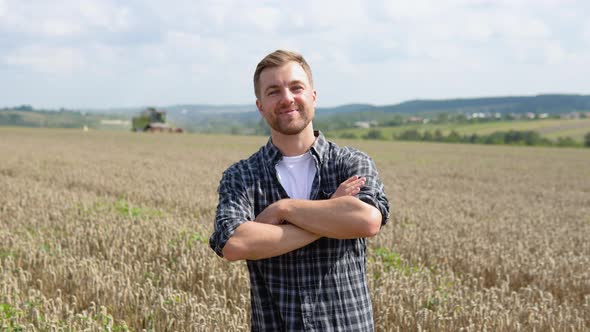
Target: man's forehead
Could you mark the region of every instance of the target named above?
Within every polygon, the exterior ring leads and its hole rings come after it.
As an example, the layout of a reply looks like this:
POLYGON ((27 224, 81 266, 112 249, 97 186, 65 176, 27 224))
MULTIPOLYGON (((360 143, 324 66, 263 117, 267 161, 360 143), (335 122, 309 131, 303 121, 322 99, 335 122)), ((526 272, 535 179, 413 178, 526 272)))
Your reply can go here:
POLYGON ((295 81, 300 81, 308 84, 309 80, 307 74, 301 65, 301 64, 292 61, 278 67, 265 68, 261 73, 260 80, 263 85, 273 85, 279 83, 287 83, 295 81))

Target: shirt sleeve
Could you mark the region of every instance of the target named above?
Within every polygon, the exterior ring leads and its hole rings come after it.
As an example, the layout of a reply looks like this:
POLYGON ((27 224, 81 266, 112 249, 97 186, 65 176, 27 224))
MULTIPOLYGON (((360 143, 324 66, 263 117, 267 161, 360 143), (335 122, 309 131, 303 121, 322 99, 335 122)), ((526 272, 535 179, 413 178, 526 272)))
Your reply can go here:
POLYGON ((223 258, 222 251, 228 240, 234 233, 236 228, 243 223, 250 220, 254 220, 252 204, 248 196, 247 190, 239 173, 233 167, 224 172, 218 188, 219 202, 217 208, 214 226, 214 231, 209 240, 209 244, 216 254, 223 258))
POLYGON ((356 175, 360 177, 365 177, 366 179, 365 185, 361 188, 359 193, 357 196, 360 200, 373 206, 381 212, 382 218, 381 226, 385 225, 388 221, 390 217, 389 206, 389 202, 385 194, 383 184, 379 177, 374 161, 366 154, 357 150, 352 149, 349 157, 345 166, 346 170, 346 178, 356 175))

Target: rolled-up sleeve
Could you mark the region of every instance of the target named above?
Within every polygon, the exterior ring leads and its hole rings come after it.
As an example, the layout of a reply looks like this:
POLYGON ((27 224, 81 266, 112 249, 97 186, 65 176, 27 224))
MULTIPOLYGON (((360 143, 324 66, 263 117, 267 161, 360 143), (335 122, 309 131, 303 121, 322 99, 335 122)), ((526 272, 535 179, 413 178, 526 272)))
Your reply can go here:
POLYGON ((210 247, 221 257, 223 257, 222 251, 229 238, 233 235, 236 228, 243 223, 253 219, 253 213, 252 202, 248 197, 247 190, 238 171, 235 167, 230 167, 223 175, 218 188, 219 202, 217 207, 214 225, 214 231, 209 240, 210 247))
POLYGON ((375 163, 368 155, 357 150, 351 150, 345 167, 346 167, 347 178, 355 175, 366 178, 365 184, 360 190, 357 196, 360 200, 373 206, 381 212, 382 217, 381 226, 385 225, 388 221, 390 216, 390 210, 388 198, 386 197, 383 184, 379 177, 375 163))

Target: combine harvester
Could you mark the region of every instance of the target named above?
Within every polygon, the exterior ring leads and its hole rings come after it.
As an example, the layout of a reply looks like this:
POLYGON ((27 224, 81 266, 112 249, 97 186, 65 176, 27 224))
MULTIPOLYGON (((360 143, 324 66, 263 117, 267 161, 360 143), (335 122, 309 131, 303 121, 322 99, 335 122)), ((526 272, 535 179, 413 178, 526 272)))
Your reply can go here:
POLYGON ((166 123, 166 111, 159 111, 152 107, 149 107, 140 113, 139 115, 132 118, 132 131, 136 132, 140 131, 145 132, 169 132, 182 133, 184 129, 180 128, 174 128, 166 123))

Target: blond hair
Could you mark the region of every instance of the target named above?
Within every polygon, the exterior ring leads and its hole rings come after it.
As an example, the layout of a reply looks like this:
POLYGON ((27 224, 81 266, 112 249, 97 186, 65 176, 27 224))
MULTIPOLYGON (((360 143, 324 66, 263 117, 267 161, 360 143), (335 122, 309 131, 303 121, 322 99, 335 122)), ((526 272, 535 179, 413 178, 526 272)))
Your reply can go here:
POLYGON ((260 92, 259 90, 260 86, 259 82, 262 71, 267 68, 271 68, 280 67, 284 65, 289 62, 295 62, 301 65, 307 75, 310 84, 313 88, 313 82, 311 68, 301 54, 292 51, 282 50, 276 50, 263 58, 258 64, 255 71, 254 76, 254 87, 256 98, 260 100, 260 92))

